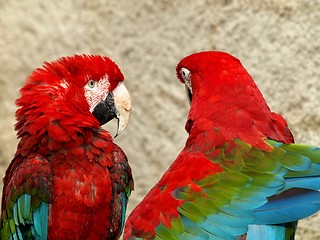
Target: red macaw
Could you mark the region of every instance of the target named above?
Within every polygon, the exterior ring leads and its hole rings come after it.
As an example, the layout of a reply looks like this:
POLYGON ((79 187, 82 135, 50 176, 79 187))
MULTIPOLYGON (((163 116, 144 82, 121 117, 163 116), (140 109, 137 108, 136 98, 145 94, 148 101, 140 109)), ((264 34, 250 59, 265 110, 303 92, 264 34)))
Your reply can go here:
POLYGON ((124 239, 190 239, 194 240, 205 239, 275 239, 293 239, 297 220, 304 218, 318 211, 320 206, 320 148, 312 146, 294 144, 294 139, 283 117, 271 111, 252 78, 237 59, 227 53, 210 51, 193 54, 181 60, 176 69, 178 78, 185 84, 190 102, 190 110, 185 129, 189 134, 185 147, 161 179, 129 216, 125 226, 124 239))
POLYGON ((16 240, 27 239, 117 239, 120 235, 123 227, 127 201, 133 186, 131 170, 124 152, 116 145, 108 132, 99 127, 114 118, 118 119, 118 135, 126 126, 130 116, 131 104, 128 92, 123 84, 124 77, 117 65, 107 57, 86 55, 76 55, 71 57, 64 57, 49 63, 45 63, 43 67, 34 71, 20 91, 21 96, 16 102, 19 108, 16 112, 17 123, 15 128, 20 139, 16 153, 6 172, 3 189, 1 219, 0 223, 1 239, 12 239, 16 240))

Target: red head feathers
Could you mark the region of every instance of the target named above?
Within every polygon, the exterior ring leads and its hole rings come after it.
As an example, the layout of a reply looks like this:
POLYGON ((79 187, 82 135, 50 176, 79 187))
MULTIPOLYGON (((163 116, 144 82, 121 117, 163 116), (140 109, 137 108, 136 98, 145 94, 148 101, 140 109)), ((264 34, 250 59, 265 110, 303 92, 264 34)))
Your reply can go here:
POLYGON ((130 116, 131 104, 128 92, 122 83, 124 79, 123 75, 117 65, 107 57, 88 55, 76 55, 71 57, 64 57, 52 62, 44 64, 43 68, 39 68, 33 72, 26 82, 25 86, 20 91, 22 96, 17 100, 17 104, 20 108, 16 112, 18 136, 22 137, 27 134, 33 135, 38 138, 47 132, 52 140, 63 141, 67 139, 68 134, 65 130, 76 132, 81 132, 83 128, 98 128, 103 124, 114 118, 119 120, 118 134, 122 131, 126 125, 130 116))
POLYGON ((287 143, 293 142, 293 137, 284 119, 278 114, 271 112, 267 104, 252 78, 242 65, 238 59, 224 52, 207 51, 193 54, 181 60, 177 66, 177 75, 181 82, 185 83, 188 92, 191 99, 191 106, 187 126, 187 131, 191 131, 194 121, 203 123, 205 119, 210 121, 210 128, 223 128, 227 134, 223 136, 224 140, 231 140, 235 138, 239 138, 255 146, 266 147, 263 141, 256 140, 269 138, 287 143))

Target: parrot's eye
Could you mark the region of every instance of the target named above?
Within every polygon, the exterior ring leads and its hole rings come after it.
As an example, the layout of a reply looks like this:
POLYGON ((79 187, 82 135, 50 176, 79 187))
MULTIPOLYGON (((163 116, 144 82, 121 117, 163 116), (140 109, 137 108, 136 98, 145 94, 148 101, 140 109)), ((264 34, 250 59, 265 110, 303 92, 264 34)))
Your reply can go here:
POLYGON ((187 78, 189 78, 190 72, 189 70, 185 68, 181 68, 180 72, 181 70, 181 74, 184 80, 187 78))
POLYGON ((190 91, 192 94, 191 78, 191 74, 189 70, 185 68, 181 68, 180 72, 182 77, 184 81, 186 86, 190 91))
POLYGON ((185 68, 181 68, 180 71, 181 76, 183 79, 184 80, 186 89, 187 95, 189 102, 190 104, 192 100, 192 91, 191 78, 191 74, 189 70, 185 68))
POLYGON ((89 80, 87 84, 86 83, 86 88, 91 89, 92 89, 96 86, 96 82, 92 80, 89 80))

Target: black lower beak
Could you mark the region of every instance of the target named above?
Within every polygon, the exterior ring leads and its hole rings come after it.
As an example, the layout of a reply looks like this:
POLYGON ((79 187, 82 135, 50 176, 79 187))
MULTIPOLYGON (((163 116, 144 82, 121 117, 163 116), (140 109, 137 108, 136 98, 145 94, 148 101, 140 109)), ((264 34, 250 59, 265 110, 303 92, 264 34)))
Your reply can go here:
POLYGON ((187 96, 189 103, 190 105, 192 101, 192 94, 190 89, 186 86, 186 90, 187 96))
POLYGON ((115 118, 117 118, 116 110, 114 102, 114 98, 112 93, 109 93, 104 101, 99 102, 92 112, 95 117, 100 123, 100 125, 103 125, 108 122, 115 118))

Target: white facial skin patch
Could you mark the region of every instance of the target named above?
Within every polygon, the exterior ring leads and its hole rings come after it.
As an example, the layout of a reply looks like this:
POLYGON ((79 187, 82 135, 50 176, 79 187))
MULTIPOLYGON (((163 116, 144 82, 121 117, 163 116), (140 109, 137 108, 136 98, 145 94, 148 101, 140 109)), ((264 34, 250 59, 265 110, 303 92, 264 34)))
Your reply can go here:
POLYGON ((94 108, 96 107, 98 103, 105 100, 107 96, 110 84, 106 75, 105 77, 99 80, 100 81, 89 80, 87 84, 85 85, 84 90, 84 94, 86 99, 88 103, 90 108, 90 112, 93 112, 94 108))

